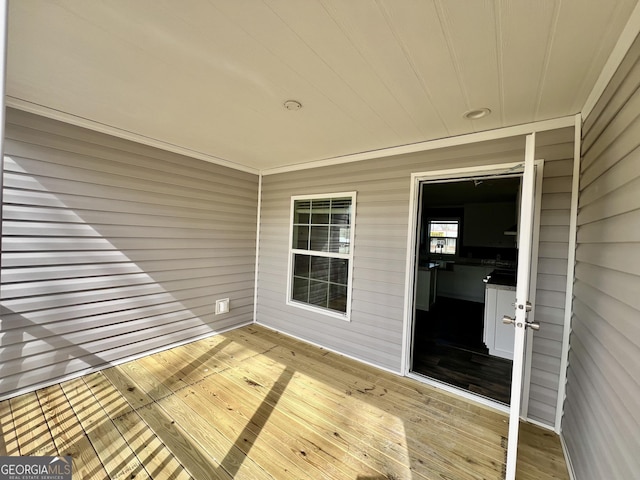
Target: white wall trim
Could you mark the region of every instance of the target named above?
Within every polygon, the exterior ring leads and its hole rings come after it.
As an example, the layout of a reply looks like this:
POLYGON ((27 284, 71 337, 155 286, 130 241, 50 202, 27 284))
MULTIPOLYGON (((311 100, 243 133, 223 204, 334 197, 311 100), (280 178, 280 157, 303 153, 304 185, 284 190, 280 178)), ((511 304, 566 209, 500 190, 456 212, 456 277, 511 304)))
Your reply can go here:
POLYGON ((138 143, 212 163, 222 166, 258 175, 260 170, 237 163, 183 147, 140 134, 115 127, 54 109, 10 96, 6 96, 6 106, 13 108, 88 129, 138 143))
POLYGON ((132 361, 164 351, 221 334, 253 324, 249 321, 217 330, 191 338, 160 347, 100 365, 83 369, 64 376, 18 389, 6 394, 0 396, 0 401, 2 401, 54 385, 60 384, 73 379, 88 375, 96 372, 132 361))
POLYGON ((626 54, 640 32, 640 2, 635 7, 616 44, 613 49, 581 110, 582 119, 585 119, 591 112, 623 60, 626 54))
POLYGON ((254 279, 254 295, 253 318, 253 322, 256 323, 257 321, 258 289, 258 282, 259 278, 258 274, 259 264, 260 235, 261 217, 262 184, 263 178, 260 173, 258 181, 257 215, 256 226, 256 252, 255 256, 254 279))
POLYGON ((580 177, 582 121, 582 116, 578 113, 575 117, 574 148, 574 155, 570 217, 566 291, 561 361, 556 411, 555 428, 556 433, 560 433, 566 390, 566 385, 570 344, 571 325, 573 301, 573 293, 575 269, 575 260, 577 240, 577 219, 579 195, 580 177))
POLYGON ((499 139, 574 126, 574 116, 569 116, 536 122, 473 133, 451 137, 386 148, 310 162, 261 170, 263 175, 270 175, 353 162, 426 151, 499 139))

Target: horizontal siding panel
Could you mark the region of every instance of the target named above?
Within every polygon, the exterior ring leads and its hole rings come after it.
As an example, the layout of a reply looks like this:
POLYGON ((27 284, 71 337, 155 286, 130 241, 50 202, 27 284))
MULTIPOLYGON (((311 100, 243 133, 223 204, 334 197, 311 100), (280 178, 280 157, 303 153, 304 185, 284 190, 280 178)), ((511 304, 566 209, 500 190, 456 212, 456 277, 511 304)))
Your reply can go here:
POLYGON ((555 405, 551 405, 545 404, 534 399, 529 401, 529 410, 528 417, 533 420, 534 420, 546 425, 552 425, 554 421, 555 417, 555 412, 556 408, 555 405))
POLYGON ((566 275, 567 271, 566 264, 565 262, 560 262, 556 260, 547 258, 539 258, 538 267, 538 273, 544 274, 557 275, 566 275))
MULTIPOLYGON (((3 238, 2 245, 7 252, 55 251, 110 250, 126 251, 141 250, 167 250, 187 248, 209 250, 215 242, 210 239, 185 239, 184 246, 173 238, 160 238, 149 236, 109 238, 100 237, 94 238, 65 238, 46 236, 34 238, 26 237, 9 237, 3 238)), ((248 252, 255 247, 255 240, 240 240, 233 238, 227 238, 225 244, 236 247, 225 249, 227 253, 233 255, 239 253, 243 249, 248 252)))
POLYGON ((557 393, 557 389, 546 388, 542 385, 533 382, 532 378, 532 383, 537 387, 532 390, 534 390, 531 395, 531 400, 538 403, 549 407, 548 412, 554 412, 555 408, 557 393))
MULTIPOLYGON (((544 165, 544 178, 561 177, 573 176, 573 165, 572 152, 567 153, 563 152, 562 159, 555 161, 546 161, 544 165)), ((572 140, 568 140, 572 145, 572 140)))
POLYGON ((540 322, 544 322, 546 324, 560 325, 564 325, 564 308, 560 308, 548 306, 541 305, 536 300, 536 304, 535 313, 536 321, 540 322))
POLYGON ((134 189, 143 189, 148 192, 159 191, 164 187, 178 194, 192 186, 196 198, 202 195, 209 195, 213 192, 227 193, 235 198, 252 198, 257 194, 250 181, 240 182, 230 178, 228 183, 221 181, 221 177, 209 176, 191 177, 178 173, 169 174, 142 167, 138 167, 133 163, 113 162, 103 159, 95 163, 96 158, 34 145, 27 145, 16 142, 8 141, 6 148, 13 153, 7 160, 6 171, 14 173, 16 178, 20 178, 20 174, 31 171, 39 171, 38 180, 25 178, 24 181, 39 182, 48 185, 51 180, 72 178, 81 183, 94 183, 96 173, 101 177, 100 185, 109 185, 134 189), (89 164, 92 168, 84 168, 85 164, 89 164))
POLYGON ((551 323, 545 323, 543 327, 538 331, 536 332, 535 336, 540 339, 543 339, 555 342, 560 344, 560 339, 562 339, 563 335, 564 326, 551 323))
POLYGON ((117 239, 132 236, 147 238, 158 238, 186 240, 193 239, 218 240, 248 239, 253 241, 255 237, 255 227, 253 232, 246 227, 229 232, 225 231, 211 231, 211 228, 194 226, 190 228, 178 227, 144 226, 97 224, 45 222, 27 222, 6 220, 3 235, 15 237, 105 237, 117 239))
POLYGON ((129 212, 131 204, 126 204, 126 208, 118 211, 116 206, 109 204, 109 211, 103 210, 98 211, 76 208, 72 211, 62 208, 45 208, 28 205, 5 204, 3 210, 4 220, 11 221, 36 222, 41 221, 63 223, 88 223, 102 225, 115 225, 161 227, 170 222, 173 228, 182 228, 195 229, 210 228, 212 224, 218 224, 222 222, 240 222, 239 227, 255 218, 255 212, 251 212, 246 209, 233 212, 217 212, 205 211, 197 212, 190 209, 174 209, 167 207, 157 209, 153 212, 143 208, 129 212))
POLYGON ((559 210, 545 210, 541 211, 540 220, 541 226, 564 226, 569 225, 570 217, 570 209, 563 210, 557 209, 559 210))
MULTIPOLYGON (((583 158, 582 167, 584 172, 594 167, 598 158, 598 165, 594 168, 607 168, 614 159, 622 158, 637 147, 637 133, 640 126, 640 93, 636 90, 624 106, 599 134, 597 140, 583 154, 583 158)), ((585 134, 589 135, 590 131, 585 134)))
POLYGON ((0 297, 3 315, 0 384, 0 396, 11 395, 12 391, 37 385, 141 354, 252 321, 253 309, 258 180, 256 176, 117 139, 25 113, 9 110, 7 132, 3 216, 2 284, 0 297), (226 314, 214 316, 214 299, 230 297, 231 311, 226 314))
POLYGON ((577 280, 574 289, 575 297, 574 304, 577 305, 583 304, 602 318, 607 320, 608 327, 614 329, 623 336, 629 339, 637 345, 640 345, 640 322, 637 321, 636 310, 632 307, 622 302, 611 296, 604 294, 596 288, 588 284, 581 280, 577 280))
POLYGON ((613 270, 599 268, 585 263, 578 263, 576 267, 576 277, 595 288, 600 292, 610 296, 628 305, 637 310, 640 310, 640 283, 640 276, 634 275, 613 270))
POLYGON ((566 275, 559 275, 539 274, 537 278, 537 289, 541 290, 545 290, 565 293, 566 289, 566 283, 567 279, 566 275))
MULTIPOLYGON (((580 197, 581 205, 585 206, 621 187, 630 181, 640 177, 640 147, 634 150, 628 155, 609 168, 609 169, 593 179, 588 178, 587 174, 583 175, 584 182, 582 193, 580 197)), ((593 169, 587 172, 592 172, 593 169)))
POLYGON ((541 210, 565 210, 570 209, 571 201, 571 193, 548 193, 543 195, 541 205, 541 210))
POLYGON ((544 178, 543 185, 543 194, 571 193, 572 184, 572 176, 567 176, 565 177, 556 177, 544 178))
POLYGON ((578 224, 581 225, 617 215, 640 209, 640 196, 636 194, 640 188, 640 177, 628 183, 609 194, 600 202, 590 204, 584 206, 580 205, 580 211, 578 215, 578 224))
POLYGON ((227 173, 224 181, 208 168, 198 168, 201 161, 182 156, 173 156, 180 158, 181 163, 162 161, 147 155, 139 155, 120 149, 106 148, 76 139, 72 142, 67 138, 33 129, 10 125, 7 131, 8 141, 13 156, 23 156, 37 160, 75 167, 83 165, 82 158, 97 159, 101 160, 94 171, 105 173, 113 173, 148 180, 156 180, 164 182, 171 178, 206 189, 206 184, 210 184, 212 189, 233 186, 239 191, 245 190, 252 197, 255 193, 254 180, 250 174, 235 175, 231 172, 227 173), (185 164, 191 168, 184 168, 185 164))
POLYGON ((640 252, 636 243, 617 243, 614 248, 610 248, 606 245, 600 244, 583 244, 579 245, 576 251, 576 257, 577 261, 594 266, 602 267, 611 270, 632 274, 637 270, 636 266, 640 261, 640 252))
POLYGON ((557 259, 566 260, 568 257, 568 246, 566 242, 541 242, 540 244, 538 253, 539 257, 549 259, 557 259))
POLYGON ((575 308, 575 314, 581 318, 581 322, 577 323, 574 329, 574 334, 582 339, 585 345, 593 346, 593 361, 604 369, 608 369, 604 373, 606 377, 615 387, 620 394, 621 400, 636 418, 638 424, 640 425, 640 413, 637 408, 637 399, 633 398, 634 390, 634 385, 640 383, 640 371, 636 366, 634 359, 640 355, 640 349, 637 344, 638 338, 628 338, 611 328, 607 321, 598 315, 581 302, 577 302, 575 308), (615 359, 613 355, 615 351, 615 359))
POLYGON ((562 346, 561 342, 554 340, 550 340, 541 336, 534 335, 533 348, 534 352, 539 354, 557 358, 561 357, 561 352, 562 346))
POLYGON ((569 226, 542 226, 540 228, 539 241, 545 243, 549 242, 556 243, 564 243, 568 250, 567 242, 569 237, 569 226))
POLYGON ((606 243, 614 244, 618 242, 625 243, 636 243, 640 242, 640 210, 637 210, 593 222, 586 225, 582 225, 578 228, 577 239, 579 244, 606 243))
POLYGON ((543 372, 554 375, 558 375, 560 370, 555 357, 541 354, 535 356, 532 360, 532 375, 543 375, 542 371, 543 372))
POLYGON ((592 359, 587 346, 583 344, 579 337, 575 335, 572 338, 572 353, 570 361, 575 374, 579 376, 583 398, 575 400, 584 412, 589 414, 588 421, 598 432, 597 439, 601 449, 598 453, 598 457, 610 458, 611 464, 607 465, 607 474, 614 478, 633 478, 637 461, 637 453, 640 449, 640 441, 637 434, 639 426, 634 412, 637 408, 631 411, 625 409, 620 402, 620 397, 605 373, 600 370, 600 366, 592 359), (580 405, 583 401, 590 405, 580 405))
POLYGON ((565 296, 563 292, 559 292, 544 290, 538 290, 536 297, 536 305, 554 308, 559 309, 563 309, 565 301, 565 296))

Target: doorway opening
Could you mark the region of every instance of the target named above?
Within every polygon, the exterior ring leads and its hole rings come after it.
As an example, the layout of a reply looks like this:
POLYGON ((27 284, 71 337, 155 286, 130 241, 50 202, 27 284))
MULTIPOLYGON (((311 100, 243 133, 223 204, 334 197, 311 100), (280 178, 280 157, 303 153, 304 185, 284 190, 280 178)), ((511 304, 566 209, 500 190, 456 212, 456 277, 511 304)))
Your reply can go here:
POLYGON ((514 326, 502 324, 502 315, 514 309, 517 265, 517 231, 522 177, 519 173, 459 179, 420 182, 418 218, 416 232, 416 269, 411 356, 411 372, 502 404, 509 405, 511 388, 514 326))

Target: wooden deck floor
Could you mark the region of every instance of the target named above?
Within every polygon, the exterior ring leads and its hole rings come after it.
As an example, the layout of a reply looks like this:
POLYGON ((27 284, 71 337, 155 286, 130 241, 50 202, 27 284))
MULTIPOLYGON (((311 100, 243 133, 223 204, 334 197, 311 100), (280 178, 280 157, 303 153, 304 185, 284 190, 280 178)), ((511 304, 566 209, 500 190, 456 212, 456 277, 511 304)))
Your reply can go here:
MULTIPOLYGON (((369 480, 388 479, 503 479, 507 425, 506 415, 464 401, 409 379, 395 376, 260 327, 251 326, 190 344, 5 401, 0 403, 0 455, 72 455, 74 464, 74 479, 146 479, 300 479, 304 478, 369 480)), ((527 425, 522 427, 518 479, 568 479, 559 441, 553 433, 527 425)))

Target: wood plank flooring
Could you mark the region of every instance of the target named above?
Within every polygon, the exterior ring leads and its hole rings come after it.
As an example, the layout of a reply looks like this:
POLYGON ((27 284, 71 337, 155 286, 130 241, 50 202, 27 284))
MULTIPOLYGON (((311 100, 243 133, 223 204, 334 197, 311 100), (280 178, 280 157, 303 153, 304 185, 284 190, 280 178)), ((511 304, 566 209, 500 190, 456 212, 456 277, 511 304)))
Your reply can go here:
MULTIPOLYGON (((249 326, 8 400, 0 403, 0 455, 71 455, 74 463, 74 479, 127 479, 343 479, 366 480, 399 479, 503 479, 508 420, 505 415, 403 377, 396 376, 258 326, 249 326)), ((569 479, 558 438, 551 432, 529 425, 522 425, 517 477, 524 480, 569 479)))

